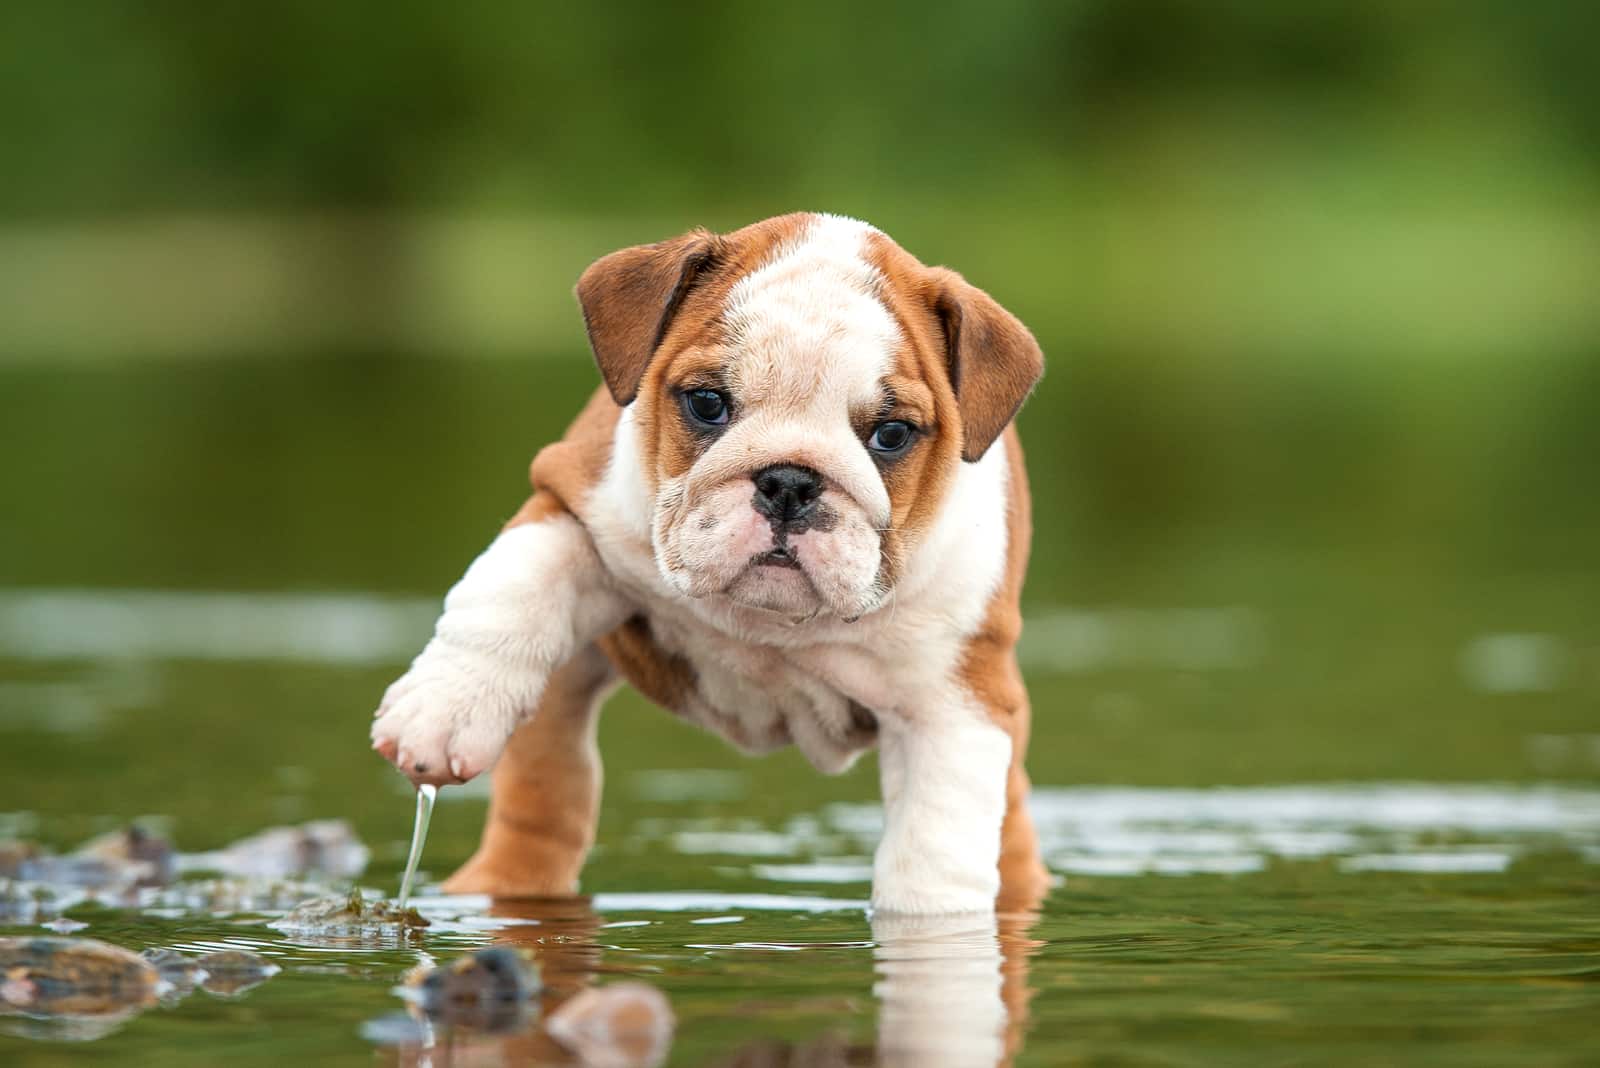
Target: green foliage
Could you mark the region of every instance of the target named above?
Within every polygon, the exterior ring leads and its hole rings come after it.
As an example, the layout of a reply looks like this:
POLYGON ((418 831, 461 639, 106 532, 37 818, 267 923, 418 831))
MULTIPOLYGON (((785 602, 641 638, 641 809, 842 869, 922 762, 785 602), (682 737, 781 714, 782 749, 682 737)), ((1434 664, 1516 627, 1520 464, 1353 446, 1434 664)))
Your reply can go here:
POLYGON ((0 70, 0 119, 9 158, 0 181, 0 214, 94 213, 199 205, 230 208, 492 204, 612 213, 676 207, 737 219, 759 205, 811 206, 895 191, 956 198, 1059 183, 1077 170, 1115 162, 1115 146, 1143 130, 1181 127, 1197 140, 1228 136, 1231 112, 1314 139, 1350 137, 1370 150, 1392 137, 1443 133, 1460 144, 1511 137, 1544 144, 1543 152, 1600 158, 1600 80, 1585 48, 1600 25, 1585 5, 1424 4, 1168 0, 1007 3, 601 4, 290 2, 252 6, 170 0, 155 3, 7 4, 0 14, 8 61, 0 70))

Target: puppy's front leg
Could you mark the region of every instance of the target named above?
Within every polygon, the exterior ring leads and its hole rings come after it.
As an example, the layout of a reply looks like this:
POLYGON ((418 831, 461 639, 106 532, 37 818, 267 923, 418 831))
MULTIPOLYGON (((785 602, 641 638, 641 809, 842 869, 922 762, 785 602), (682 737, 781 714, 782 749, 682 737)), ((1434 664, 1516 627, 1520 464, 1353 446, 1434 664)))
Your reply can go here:
POLYGON ((406 672, 385 694, 372 727, 373 746, 416 783, 448 784, 467 781, 494 765, 515 727, 535 708, 550 673, 584 645, 621 622, 629 611, 625 599, 608 586, 605 572, 586 530, 569 514, 562 514, 509 528, 482 553, 448 595, 434 635, 406 672))
POLYGON ((874 859, 873 909, 884 912, 925 914, 992 911, 999 885, 998 861, 1012 743, 1009 735, 979 710, 955 705, 917 716, 887 715, 880 718, 880 768, 885 817, 884 833, 874 859))

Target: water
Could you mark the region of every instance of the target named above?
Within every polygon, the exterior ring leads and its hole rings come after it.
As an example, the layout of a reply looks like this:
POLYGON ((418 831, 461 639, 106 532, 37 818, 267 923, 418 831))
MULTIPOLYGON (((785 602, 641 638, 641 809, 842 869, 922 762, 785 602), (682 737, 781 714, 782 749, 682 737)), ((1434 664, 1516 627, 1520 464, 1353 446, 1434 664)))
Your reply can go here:
MULTIPOLYGON (((154 892, 130 907, 73 906, 80 933, 132 948, 253 949, 284 970, 234 998, 200 992, 127 1018, 91 1042, 61 1042, 19 1018, 0 1016, 0 1064, 446 1063, 446 1053, 375 1044, 362 1029, 403 1009, 392 990, 410 968, 498 942, 528 947, 544 972, 546 1011, 586 985, 634 978, 663 990, 679 1020, 669 1063, 1109 1064, 1592 1064, 1600 1049, 1600 581, 1588 563, 1593 529, 1565 522, 1547 470, 1539 510, 1522 506, 1531 464, 1485 467, 1466 504, 1437 495, 1459 469, 1419 448, 1405 469, 1327 477, 1317 495, 1346 498, 1302 529, 1306 466, 1245 476, 1227 458, 1275 454, 1225 427, 1180 449, 1116 437, 1160 430, 1095 412, 1126 412, 1085 383, 1026 425, 1040 530, 1022 654, 1035 709, 1032 804, 1057 886, 1039 913, 958 929, 875 922, 864 909, 879 813, 873 761, 838 779, 820 778, 792 753, 751 761, 622 692, 599 723, 607 777, 597 846, 577 900, 509 903, 439 896, 436 886, 475 846, 488 795, 481 782, 440 794, 412 901, 433 923, 423 932, 364 941, 285 933, 266 926, 294 901, 236 909, 154 892), (1126 456, 1196 458, 1180 493, 1155 492, 1134 511, 1162 508, 1160 533, 1116 519, 1103 494, 1135 484, 1115 466, 1126 456), (1208 511, 1217 499, 1280 509, 1282 525, 1208 511)), ((278 824, 348 818, 373 854, 357 883, 370 894, 394 888, 414 851, 398 817, 417 793, 366 746, 371 708, 426 637, 443 590, 519 500, 527 455, 562 426, 590 371, 555 362, 520 365, 335 360, 0 373, 0 432, 15 463, 0 468, 0 500, 29 502, 0 514, 0 832, 63 850, 136 817, 198 854, 278 824)), ((537 1033, 478 1042, 454 1061, 550 1062, 556 1055, 537 1033)))
MULTIPOLYGON (((663 989, 680 1021, 672 1064, 715 1064, 754 1048, 857 1049, 896 1064, 989 1063, 1014 1046, 1022 1064, 1056 1064, 1078 1059, 1129 1063, 1306 1062, 1583 1063, 1595 1037, 1600 791, 1584 788, 1375 784, 1221 789, 1044 788, 1036 802, 1046 853, 1065 879, 1038 916, 1004 917, 997 926, 874 920, 865 913, 865 869, 880 812, 874 802, 789 803, 772 819, 759 772, 719 780, 713 800, 686 789, 667 802, 656 774, 638 767, 612 782, 627 816, 608 819, 586 899, 502 904, 424 894, 413 902, 433 925, 420 935, 367 941, 276 933, 264 925, 274 912, 219 914, 77 908, 88 935, 135 947, 251 948, 285 971, 235 1000, 203 994, 136 1017, 89 1048, 0 1038, 7 1064, 86 1058, 272 1061, 288 1048, 319 1063, 371 1063, 372 1048, 357 1026, 395 1013, 391 988, 406 969, 492 943, 530 947, 545 975, 547 1009, 586 984, 634 977, 663 989), (260 1050, 245 1040, 263 1025, 272 1029, 260 1050), (1427 863, 1382 865, 1373 858, 1410 858, 1427 863)), ((464 854, 479 807, 445 792, 440 853, 464 854)), ((519 1063, 538 1040, 525 1036, 474 1041, 519 1063)), ((381 882, 403 856, 399 840, 364 882, 381 882)), ((380 1062, 411 1057, 384 1046, 380 1062)))
POLYGON ((410 899, 414 878, 426 839, 427 831, 437 794, 437 786, 426 784, 417 788, 415 816, 411 842, 396 904, 396 911, 404 911, 410 899))

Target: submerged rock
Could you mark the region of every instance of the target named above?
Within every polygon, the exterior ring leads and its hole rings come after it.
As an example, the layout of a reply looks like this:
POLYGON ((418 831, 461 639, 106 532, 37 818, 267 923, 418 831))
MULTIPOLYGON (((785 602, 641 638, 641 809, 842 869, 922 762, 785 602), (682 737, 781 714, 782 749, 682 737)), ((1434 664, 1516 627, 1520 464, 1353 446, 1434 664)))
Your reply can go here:
POLYGON ((252 989, 282 970, 278 965, 254 952, 233 949, 216 951, 195 958, 170 948, 152 948, 144 951, 140 958, 156 969, 165 987, 162 1002, 169 1004, 191 993, 197 986, 216 996, 232 997, 252 989))
POLYGON ((325 889, 309 883, 265 880, 250 878, 221 878, 198 880, 185 880, 146 895, 143 905, 217 914, 287 910, 325 889))
POLYGON ((11 878, 0 875, 0 924, 22 924, 30 922, 36 913, 36 905, 27 887, 11 878))
POLYGON ((663 1062, 669 1050, 676 1022, 666 997, 658 989, 637 981, 585 989, 553 1011, 544 1024, 550 1036, 592 1068, 653 1068, 663 1062))
POLYGON ((136 884, 143 867, 133 871, 102 857, 73 855, 61 856, 38 853, 18 864, 17 877, 20 881, 47 886, 57 890, 120 890, 136 884))
POLYGON ((0 842, 0 877, 63 889, 102 891, 126 891, 136 887, 162 886, 171 881, 176 872, 177 856, 169 840, 135 825, 131 825, 90 840, 70 855, 56 855, 31 842, 12 841, 0 842))
POLYGON ((236 996, 256 987, 282 970, 279 966, 252 952, 241 950, 224 950, 206 954, 194 962, 201 975, 200 987, 209 993, 227 997, 236 996))
POLYGON ((35 843, 14 839, 0 839, 0 879, 14 880, 22 878, 23 866, 40 855, 41 850, 35 843))
POLYGON ((0 924, 26 924, 55 917, 63 906, 56 892, 51 888, 0 876, 0 924))
POLYGON ((202 976, 200 969, 195 959, 170 948, 151 948, 143 951, 139 956, 156 969, 164 985, 160 998, 163 1004, 170 1005, 185 998, 196 988, 202 976))
POLYGON ((317 898, 301 903, 282 918, 267 925, 287 933, 332 936, 366 936, 384 934, 402 934, 407 931, 427 927, 430 923, 413 908, 400 910, 387 901, 366 902, 358 889, 352 889, 347 896, 317 898))
POLYGON ((532 1000, 541 988, 538 973, 530 958, 521 950, 498 945, 482 949, 442 967, 418 970, 406 978, 407 997, 421 1012, 436 1023, 494 1034, 521 1030, 532 1018, 532 1000))
POLYGON ((273 827, 232 843, 220 850, 184 856, 181 865, 187 870, 209 870, 236 877, 264 879, 281 879, 304 875, 316 875, 339 880, 354 879, 365 869, 370 854, 348 823, 341 819, 311 821, 298 826, 273 827))
POLYGON ((137 825, 130 825, 90 840, 73 854, 74 859, 103 862, 116 884, 140 886, 161 886, 171 882, 177 870, 177 854, 170 841, 137 825))
MULTIPOLYGON (((364 870, 369 852, 344 820, 321 820, 293 826, 271 828, 235 842, 221 850, 197 854, 179 854, 168 839, 134 824, 97 837, 67 855, 55 854, 33 842, 11 839, 0 840, 0 891, 8 881, 48 887, 59 894, 73 894, 80 901, 84 896, 119 905, 149 904, 151 890, 159 891, 158 898, 174 891, 179 898, 191 897, 196 886, 220 889, 220 896, 249 899, 243 903, 229 902, 216 909, 200 903, 192 907, 215 912, 287 907, 286 903, 260 901, 262 886, 304 874, 347 881, 364 870), (223 879, 174 883, 180 872, 215 872, 223 879)), ((22 911, 10 891, 0 901, 0 920, 11 921, 22 911)), ((191 907, 186 900, 155 903, 191 907)), ((308 891, 297 888, 292 896, 302 900, 308 891)))
POLYGON ((430 1028, 425 1020, 401 1012, 397 1012, 363 1022, 360 1028, 361 1037, 375 1044, 389 1046, 420 1046, 426 1044, 430 1036, 430 1028))
POLYGON ((124 949, 91 939, 52 937, 0 938, 0 1013, 74 1017, 123 1017, 156 1002, 162 981, 156 968, 148 961, 124 949))

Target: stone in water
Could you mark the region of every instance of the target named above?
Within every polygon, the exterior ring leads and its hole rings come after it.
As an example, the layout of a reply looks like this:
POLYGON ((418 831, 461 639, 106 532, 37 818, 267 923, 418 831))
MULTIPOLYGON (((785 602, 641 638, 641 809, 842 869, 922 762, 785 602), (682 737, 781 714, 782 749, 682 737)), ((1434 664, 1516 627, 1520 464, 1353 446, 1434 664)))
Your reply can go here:
POLYGON ((252 952, 241 950, 224 950, 205 954, 194 963, 203 975, 200 984, 203 989, 214 995, 230 997, 239 995, 255 987, 281 970, 278 966, 252 952))
POLYGON ((38 1016, 119 1016, 147 1006, 156 1001, 162 982, 155 966, 127 950, 91 939, 50 937, 0 938, 0 1014, 17 1013, 38 1016))
POLYGON ((406 977, 406 998, 438 1025, 466 1028, 483 1033, 502 1034, 521 1030, 530 1019, 533 1000, 541 988, 538 973, 526 951, 504 946, 493 946, 479 950, 442 967, 417 971, 406 977))
POLYGON ((666 998, 658 989, 640 982, 631 981, 585 989, 561 1005, 546 1021, 546 1030, 558 1043, 578 1056, 582 1063, 597 1068, 654 1068, 665 1060, 672 1041, 676 1021, 666 998))

